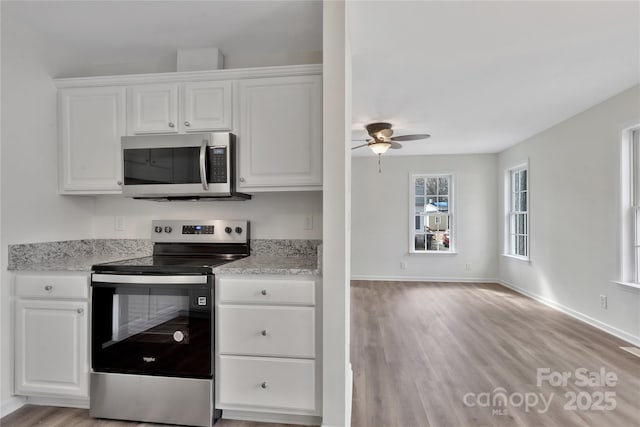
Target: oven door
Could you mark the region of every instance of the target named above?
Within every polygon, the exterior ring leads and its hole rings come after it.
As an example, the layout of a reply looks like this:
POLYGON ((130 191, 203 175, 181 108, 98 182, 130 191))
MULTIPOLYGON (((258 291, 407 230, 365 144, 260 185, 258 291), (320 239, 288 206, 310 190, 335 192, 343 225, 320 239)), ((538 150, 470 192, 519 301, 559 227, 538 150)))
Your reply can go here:
POLYGON ((232 183, 233 171, 232 157, 233 135, 229 133, 196 133, 184 135, 147 135, 122 137, 123 181, 123 195, 127 197, 155 197, 159 196, 176 197, 202 196, 211 197, 228 197, 235 189, 232 183))
POLYGON ((213 324, 213 275, 150 275, 92 274, 92 367, 94 372, 105 372, 199 378, 212 378, 213 324))

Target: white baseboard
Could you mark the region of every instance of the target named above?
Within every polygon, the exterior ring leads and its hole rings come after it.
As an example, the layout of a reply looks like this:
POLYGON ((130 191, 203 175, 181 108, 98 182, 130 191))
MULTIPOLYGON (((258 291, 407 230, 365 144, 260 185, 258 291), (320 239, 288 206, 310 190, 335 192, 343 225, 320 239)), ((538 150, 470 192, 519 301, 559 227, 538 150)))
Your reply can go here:
POLYGON ((75 408, 88 409, 90 402, 88 398, 62 398, 54 397, 34 396, 30 396, 26 398, 26 403, 35 405, 46 406, 66 407, 75 408))
POLYGON ((264 413, 262 412, 258 413, 249 411, 233 410, 223 409, 222 416, 223 419, 227 419, 245 421, 259 422, 302 425, 317 426, 321 424, 321 418, 317 416, 309 416, 289 414, 264 413))
POLYGON ((351 424, 352 407, 353 391, 353 374, 352 365, 350 362, 349 365, 347 375, 348 375, 346 383, 346 393, 345 426, 350 426, 351 424))
POLYGON ((496 282, 521 294, 531 298, 548 306, 566 314, 574 318, 619 338, 636 346, 640 346, 640 337, 628 333, 598 320, 557 302, 530 292, 504 280, 496 280, 496 282))
POLYGON ((15 411, 21 407, 26 403, 24 397, 14 396, 3 402, 0 406, 0 418, 4 417, 10 414, 15 411))
POLYGON ((357 275, 352 275, 350 280, 377 281, 397 281, 420 282, 452 282, 475 283, 495 283, 496 279, 492 278, 480 277, 468 278, 470 277, 440 277, 418 276, 399 276, 357 275))

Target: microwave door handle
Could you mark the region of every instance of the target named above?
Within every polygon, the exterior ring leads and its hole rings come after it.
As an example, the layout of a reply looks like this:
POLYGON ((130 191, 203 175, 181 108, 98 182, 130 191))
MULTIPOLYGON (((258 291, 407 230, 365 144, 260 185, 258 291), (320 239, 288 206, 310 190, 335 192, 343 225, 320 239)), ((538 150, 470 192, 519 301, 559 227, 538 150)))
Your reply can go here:
POLYGON ((200 174, 202 185, 204 190, 208 190, 209 188, 207 177, 206 164, 205 165, 206 156, 206 152, 208 144, 208 140, 203 140, 200 149, 200 155, 199 159, 200 169, 200 174))

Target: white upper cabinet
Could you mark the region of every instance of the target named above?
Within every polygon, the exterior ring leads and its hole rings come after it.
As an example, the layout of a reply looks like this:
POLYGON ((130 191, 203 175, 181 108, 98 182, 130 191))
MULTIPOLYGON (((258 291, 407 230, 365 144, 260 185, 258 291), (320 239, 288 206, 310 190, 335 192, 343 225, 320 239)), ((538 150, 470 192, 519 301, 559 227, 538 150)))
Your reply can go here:
POLYGON ((128 121, 128 133, 132 135, 134 134, 157 133, 178 133, 178 84, 173 83, 171 84, 156 84, 132 86, 128 90, 129 110, 128 121))
POLYGON ((130 87, 128 95, 129 101, 128 131, 129 135, 153 133, 177 133, 231 130, 232 118, 232 83, 228 81, 203 81, 197 82, 137 85, 130 87))
POLYGON ((125 116, 126 100, 124 87, 87 87, 63 89, 59 91, 60 154, 60 192, 70 194, 92 193, 91 194, 120 192, 121 154, 120 150, 121 136, 125 135, 125 116))
POLYGON ((59 175, 59 189, 62 194, 121 194, 122 167, 121 162, 121 137, 125 135, 228 131, 237 135, 237 187, 243 191, 250 192, 322 190, 322 69, 320 65, 297 65, 291 66, 195 72, 57 79, 55 83, 59 89, 60 152, 59 175))
POLYGON ((245 191, 259 191, 321 189, 322 181, 322 80, 320 75, 248 79, 239 81, 239 132, 238 136, 239 158, 239 179, 238 186, 245 191))
POLYGON ((214 82, 192 82, 186 83, 182 86, 183 114, 181 122, 183 132, 200 131, 232 130, 232 83, 227 81, 214 82))

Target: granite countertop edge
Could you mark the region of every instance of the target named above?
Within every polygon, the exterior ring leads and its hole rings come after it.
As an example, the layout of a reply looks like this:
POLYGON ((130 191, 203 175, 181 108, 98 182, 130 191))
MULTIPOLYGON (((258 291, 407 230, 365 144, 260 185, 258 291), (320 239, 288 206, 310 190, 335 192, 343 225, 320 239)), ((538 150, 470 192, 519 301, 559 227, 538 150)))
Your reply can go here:
MULTIPOLYGON (((298 275, 321 275, 319 257, 278 256, 250 255, 249 257, 228 263, 213 269, 214 274, 235 274, 239 275, 246 274, 298 275)), ((133 254, 129 256, 95 256, 62 258, 45 262, 14 264, 8 266, 7 270, 13 272, 82 272, 91 273, 93 265, 108 262, 112 262, 136 257, 140 254, 133 254)))
MULTIPOLYGON (((10 255, 7 270, 11 272, 92 272, 92 265, 148 256, 152 253, 152 244, 150 240, 132 239, 94 239, 87 240, 52 242, 13 245, 9 246, 10 255)), ((313 240, 259 239, 251 241, 251 256, 214 268, 213 273, 220 274, 321 275, 322 255, 322 241, 313 240)))

